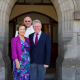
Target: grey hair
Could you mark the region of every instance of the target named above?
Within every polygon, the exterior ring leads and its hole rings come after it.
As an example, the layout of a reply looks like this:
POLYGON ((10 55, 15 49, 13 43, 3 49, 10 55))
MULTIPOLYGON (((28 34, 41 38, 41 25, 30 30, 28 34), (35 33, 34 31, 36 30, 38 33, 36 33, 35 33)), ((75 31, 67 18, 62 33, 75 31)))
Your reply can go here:
POLYGON ((33 24, 38 22, 39 24, 40 22, 40 26, 42 26, 41 21, 37 19, 33 21, 33 24))

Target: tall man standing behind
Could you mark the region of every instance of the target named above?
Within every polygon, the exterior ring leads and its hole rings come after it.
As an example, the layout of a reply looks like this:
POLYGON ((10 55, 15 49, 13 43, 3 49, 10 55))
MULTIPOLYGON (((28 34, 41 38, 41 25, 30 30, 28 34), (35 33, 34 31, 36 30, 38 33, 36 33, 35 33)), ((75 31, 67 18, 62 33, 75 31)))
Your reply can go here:
MULTIPOLYGON (((24 21, 24 23, 27 27, 27 29, 24 36, 29 38, 29 35, 34 32, 33 26, 31 25, 32 21, 30 17, 28 15, 26 18, 25 16, 23 23, 24 21)), ((15 37, 18 36, 18 31, 16 31, 15 37)))
POLYGON ((33 26, 35 33, 30 34, 29 37, 30 42, 31 46, 31 51, 30 52, 31 56, 31 60, 30 75, 30 80, 44 80, 45 78, 46 68, 48 68, 50 63, 51 48, 51 43, 50 36, 47 34, 41 31, 42 26, 40 21, 38 20, 34 20, 33 22, 33 26))

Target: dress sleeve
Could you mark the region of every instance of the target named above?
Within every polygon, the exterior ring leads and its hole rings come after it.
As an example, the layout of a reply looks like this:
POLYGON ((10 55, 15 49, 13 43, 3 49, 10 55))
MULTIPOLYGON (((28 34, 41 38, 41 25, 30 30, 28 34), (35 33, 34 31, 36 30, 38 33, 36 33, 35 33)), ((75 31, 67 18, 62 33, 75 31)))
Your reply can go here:
POLYGON ((11 45, 12 57, 11 56, 12 60, 18 59, 17 54, 17 44, 15 43, 17 43, 14 37, 11 41, 11 45))
POLYGON ((49 35, 47 35, 46 42, 46 55, 45 60, 45 64, 48 65, 50 64, 50 60, 51 52, 51 40, 49 35))

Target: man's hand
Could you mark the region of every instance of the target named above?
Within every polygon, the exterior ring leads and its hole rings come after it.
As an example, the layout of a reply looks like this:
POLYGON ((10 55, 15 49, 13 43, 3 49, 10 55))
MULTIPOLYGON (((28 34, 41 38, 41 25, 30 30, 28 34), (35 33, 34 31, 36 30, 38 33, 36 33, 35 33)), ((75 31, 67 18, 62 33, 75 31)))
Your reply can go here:
POLYGON ((44 65, 44 68, 48 68, 50 66, 48 65, 44 65))

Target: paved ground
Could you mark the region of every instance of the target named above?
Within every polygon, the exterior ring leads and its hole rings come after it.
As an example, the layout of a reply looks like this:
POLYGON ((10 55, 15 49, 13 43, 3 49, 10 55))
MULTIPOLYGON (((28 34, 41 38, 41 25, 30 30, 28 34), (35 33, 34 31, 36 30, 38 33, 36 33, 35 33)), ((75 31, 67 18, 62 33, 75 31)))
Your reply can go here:
POLYGON ((57 69, 50 68, 48 70, 47 68, 46 77, 45 75, 45 80, 56 80, 55 76, 56 70, 57 69))
MULTIPOLYGON (((49 70, 48 68, 45 76, 45 80, 56 80, 55 77, 56 69, 55 68, 53 69, 54 68, 49 68, 49 70)), ((13 80, 12 76, 11 75, 11 80, 13 80)))

